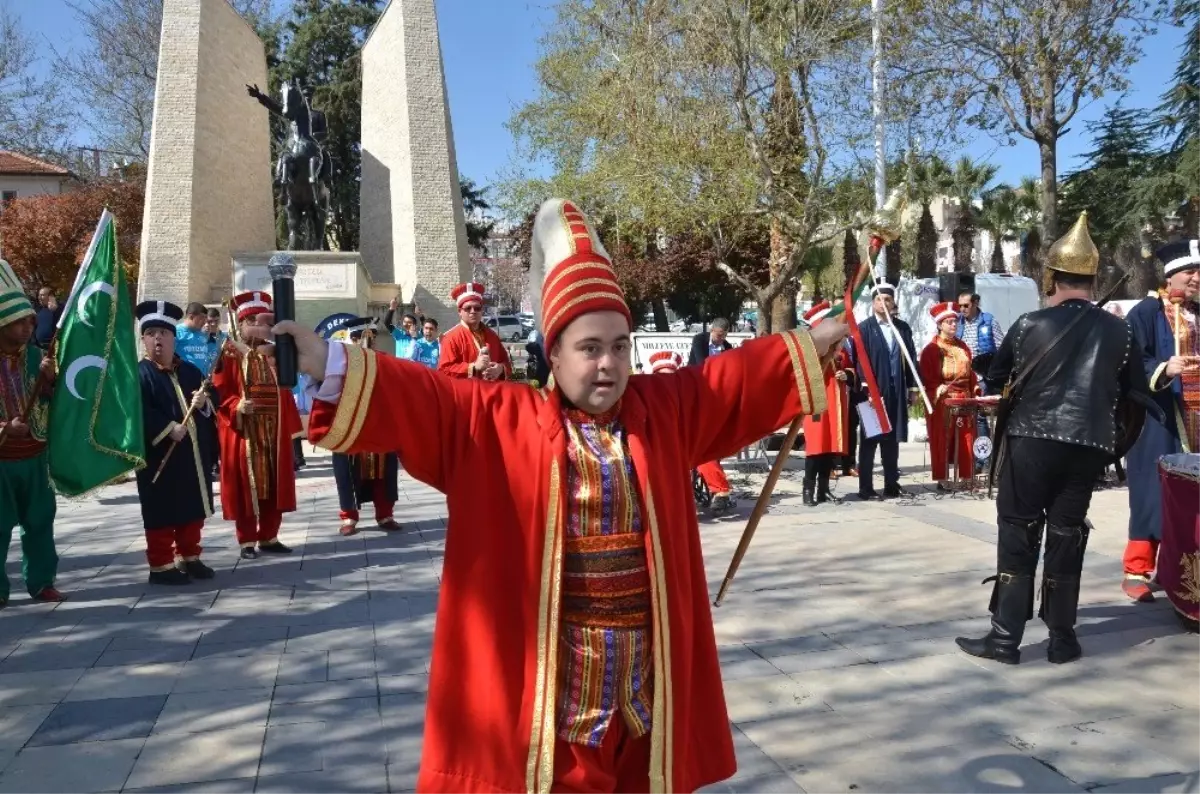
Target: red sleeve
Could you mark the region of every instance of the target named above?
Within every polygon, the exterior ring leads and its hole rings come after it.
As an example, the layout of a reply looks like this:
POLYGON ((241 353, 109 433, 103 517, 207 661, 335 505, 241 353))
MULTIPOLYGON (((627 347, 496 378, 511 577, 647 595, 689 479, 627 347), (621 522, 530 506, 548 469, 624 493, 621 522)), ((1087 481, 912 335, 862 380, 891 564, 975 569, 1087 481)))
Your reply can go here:
POLYGON ((679 391, 680 433, 690 447, 690 467, 727 456, 790 423, 799 416, 820 414, 827 408, 822 368, 808 333, 804 331, 790 331, 747 341, 739 348, 708 358, 701 367, 685 367, 676 374, 652 376, 675 383, 679 391))
POLYGON ((942 381, 942 358, 940 350, 936 343, 930 343, 923 348, 920 355, 918 364, 921 379, 926 388, 934 390, 933 399, 935 403, 940 396, 942 381))
POLYGON ((380 453, 397 452, 406 470, 418 479, 444 492, 459 461, 463 460, 471 439, 470 416, 483 383, 477 380, 447 378, 417 363, 354 347, 347 347, 347 369, 339 402, 335 405, 315 399, 309 419, 309 441, 338 453, 365 452, 380 453))
POLYGON ((242 398, 242 387, 239 355, 231 351, 225 351, 219 365, 214 373, 212 382, 218 393, 218 402, 217 406, 218 416, 225 424, 234 429, 238 427, 236 420, 237 414, 237 408, 242 398))
POLYGON ((467 356, 462 341, 462 334, 458 332, 457 327, 449 332, 443 337, 441 354, 438 365, 438 372, 447 375, 463 378, 467 378, 470 365, 474 363, 475 355, 467 356))

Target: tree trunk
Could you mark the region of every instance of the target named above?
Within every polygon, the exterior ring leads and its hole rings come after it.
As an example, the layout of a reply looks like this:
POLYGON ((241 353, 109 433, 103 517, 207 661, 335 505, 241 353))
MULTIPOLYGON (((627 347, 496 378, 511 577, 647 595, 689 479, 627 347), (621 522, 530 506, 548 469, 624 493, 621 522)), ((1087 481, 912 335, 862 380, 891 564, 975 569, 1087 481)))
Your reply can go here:
POLYGON ((973 232, 968 221, 961 217, 956 222, 952 233, 954 268, 956 273, 969 273, 973 271, 972 264, 973 232))
POLYGON ((656 298, 651 301, 652 312, 654 317, 656 330, 659 332, 669 332, 670 328, 665 303, 662 298, 656 298))
POLYGON ((847 229, 844 236, 843 245, 843 265, 845 282, 850 283, 856 276, 861 264, 861 260, 856 239, 852 231, 847 229))
POLYGON ((1041 163, 1041 181, 1042 195, 1041 199, 1042 225, 1040 259, 1044 262, 1050 246, 1058 239, 1056 149, 1057 138, 1038 143, 1041 163))
POLYGON ((1033 229, 1027 233, 1024 249, 1022 253, 1022 275, 1032 279, 1040 285, 1042 256, 1042 243, 1041 232, 1037 229, 1033 229))
MULTIPOLYGON (((772 219, 770 230, 769 284, 775 284, 787 267, 792 253, 792 242, 779 219, 772 219)), ((772 303, 771 331, 776 333, 795 328, 795 292, 789 280, 772 303)))
POLYGON ((924 204, 918 226, 917 243, 917 278, 931 278, 936 277, 936 264, 937 232, 928 204, 924 204))
POLYGON ((758 312, 758 317, 756 327, 756 332, 758 336, 762 336, 772 333, 773 305, 775 301, 765 301, 763 295, 763 291, 759 291, 755 296, 758 312))
POLYGON ((896 239, 891 243, 886 246, 886 263, 885 277, 887 282, 898 287, 902 276, 901 260, 902 252, 900 239, 896 239))
POLYGON ((991 261, 990 272, 994 274, 1002 274, 1008 272, 1004 261, 1001 238, 997 237, 994 241, 991 257, 991 261))

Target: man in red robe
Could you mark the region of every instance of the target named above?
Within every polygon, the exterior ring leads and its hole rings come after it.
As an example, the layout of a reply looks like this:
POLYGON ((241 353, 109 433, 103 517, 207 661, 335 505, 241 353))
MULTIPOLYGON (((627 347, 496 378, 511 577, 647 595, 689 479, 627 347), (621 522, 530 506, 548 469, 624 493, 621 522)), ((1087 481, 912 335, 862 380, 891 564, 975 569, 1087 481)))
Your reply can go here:
MULTIPOLYGON (((803 487, 803 500, 806 507, 828 502, 837 504, 841 501, 830 491, 830 480, 834 467, 848 452, 849 422, 849 383, 854 373, 853 363, 848 351, 843 346, 825 365, 823 375, 827 409, 822 414, 805 417, 803 424, 805 467, 803 487)), ((832 308, 830 301, 822 301, 811 308, 804 317, 810 328, 815 327, 822 321, 832 308)))
POLYGON ((458 284, 452 291, 451 296, 456 302, 461 322, 442 336, 438 371, 455 378, 478 378, 489 381, 506 380, 511 376, 511 362, 507 351, 497 333, 483 324, 482 318, 484 286, 477 283, 458 284))
POLYGON ((584 215, 570 201, 546 201, 534 221, 530 282, 555 382, 553 389, 441 378, 419 365, 344 345, 329 345, 296 323, 280 323, 276 332, 295 334, 302 369, 320 383, 309 426, 314 441, 337 452, 398 450, 407 472, 447 494, 449 516, 418 791, 690 791, 731 776, 736 767, 688 469, 741 448, 797 416, 825 410, 819 355, 845 337, 841 323, 757 339, 704 365, 654 377, 630 377, 632 319, 606 253, 584 215), (407 421, 413 401, 426 407, 422 422, 407 421))
POLYGON ((273 316, 271 295, 261 292, 244 292, 232 298, 242 341, 228 345, 212 379, 219 395, 218 426, 220 457, 221 499, 224 519, 234 521, 242 559, 255 559, 259 553, 291 553, 291 549, 278 539, 283 513, 296 511, 295 475, 292 440, 304 431, 291 391, 279 386, 270 344, 273 316))

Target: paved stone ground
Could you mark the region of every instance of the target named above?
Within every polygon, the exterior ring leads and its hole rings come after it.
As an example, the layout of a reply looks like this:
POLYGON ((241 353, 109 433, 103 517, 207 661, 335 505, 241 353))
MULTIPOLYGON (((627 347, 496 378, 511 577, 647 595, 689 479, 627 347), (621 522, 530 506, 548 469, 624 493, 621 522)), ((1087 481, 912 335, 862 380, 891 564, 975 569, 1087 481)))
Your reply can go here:
MULTIPOLYGON (((977 663, 954 648, 953 635, 984 631, 988 590, 978 584, 994 567, 994 506, 970 495, 936 498, 932 491, 902 502, 832 505, 809 510, 798 503, 799 472, 787 473, 726 601, 714 614, 740 768, 737 776, 713 791, 1015 791, 1196 792, 1200 776, 1200 655, 1196 636, 1182 634, 1167 604, 1127 604, 1117 588, 1127 513, 1123 489, 1100 492, 1092 510, 1097 529, 1088 552, 1080 617, 1085 659, 1059 668, 1045 662, 1045 628, 1031 622, 1019 668, 977 663)), ((297 550, 288 558, 239 563, 231 525, 217 519, 207 527, 205 560, 219 571, 215 582, 174 589, 148 587, 134 486, 113 487, 95 499, 61 505, 58 533, 62 563, 60 585, 73 598, 55 607, 31 604, 22 594, 15 551, 8 562, 16 597, 0 619, 0 791, 382 792, 411 790, 415 783, 444 533, 444 500, 402 474, 402 533, 339 539, 329 458, 315 457, 300 481, 301 510, 286 519, 281 536, 297 550)), ((738 515, 702 525, 713 592, 720 582, 753 499, 746 498, 738 515)), ((924 470, 921 446, 906 447, 901 462, 913 483, 924 470)), ((761 474, 734 477, 756 493, 761 474)))

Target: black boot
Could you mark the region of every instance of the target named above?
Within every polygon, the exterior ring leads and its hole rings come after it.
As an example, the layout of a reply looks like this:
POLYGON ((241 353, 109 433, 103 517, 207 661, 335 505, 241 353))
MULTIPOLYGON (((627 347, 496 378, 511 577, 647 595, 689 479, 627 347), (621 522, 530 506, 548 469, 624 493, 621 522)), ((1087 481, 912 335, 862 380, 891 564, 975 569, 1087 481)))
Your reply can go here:
POLYGON ((177 568, 185 573, 192 578, 204 580, 215 578, 215 572, 198 558, 177 563, 177 568))
POLYGON ((1020 645, 1026 623, 1033 615, 1034 584, 1032 576, 1004 572, 983 581, 995 581, 990 609, 993 613, 991 629, 985 637, 978 639, 956 638, 956 644, 965 652, 974 656, 1014 665, 1020 662, 1020 645))
POLYGON ((167 585, 171 586, 186 585, 190 583, 190 577, 184 572, 176 568, 150 572, 148 580, 149 584, 167 585))
POLYGON ((1043 619, 1049 631, 1047 658, 1051 663, 1062 664, 1078 659, 1083 653, 1075 632, 1082 565, 1089 532, 1088 526, 1066 527, 1047 525, 1046 549, 1039 617, 1043 619))
POLYGON ((824 464, 818 474, 816 500, 818 504, 828 502, 835 504, 841 504, 841 500, 834 495, 830 489, 830 480, 832 457, 824 462, 824 464))
POLYGON ((806 455, 805 460, 803 487, 803 505, 812 507, 816 506, 817 502, 814 495, 819 464, 818 459, 806 455))

